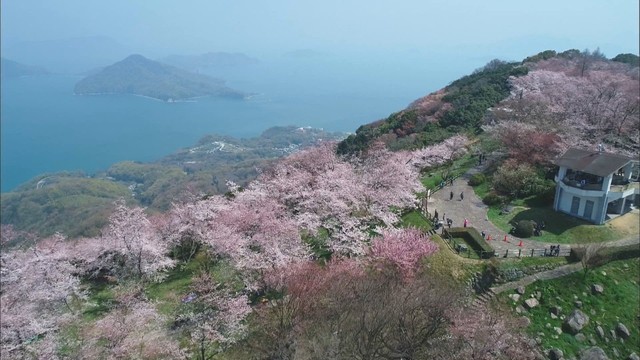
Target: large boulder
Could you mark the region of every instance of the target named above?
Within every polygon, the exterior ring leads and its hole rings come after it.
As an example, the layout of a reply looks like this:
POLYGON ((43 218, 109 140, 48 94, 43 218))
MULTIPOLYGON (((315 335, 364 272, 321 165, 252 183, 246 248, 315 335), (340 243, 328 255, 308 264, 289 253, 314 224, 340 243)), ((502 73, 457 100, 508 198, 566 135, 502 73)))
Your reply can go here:
POLYGON ((621 323, 618 323, 616 327, 616 333, 621 337, 624 339, 626 339, 630 336, 630 332, 629 331, 625 325, 621 323))
POLYGON ((640 356, 639 356, 634 352, 629 355, 627 359, 630 360, 640 360, 640 356))
POLYGON ((538 306, 539 304, 538 300, 535 298, 530 298, 526 300, 525 299, 524 303, 527 309, 531 309, 538 306))
POLYGON ((549 354, 548 355, 550 360, 559 360, 563 358, 563 353, 560 349, 556 348, 553 348, 549 350, 549 354))
POLYGON ((609 360, 605 353, 601 348, 597 347, 592 347, 585 350, 581 353, 580 358, 582 360, 609 360))
POLYGON ((604 291, 604 289, 602 285, 598 284, 592 284, 591 289, 592 293, 597 294, 602 294, 604 291))
POLYGON ((574 335, 578 333, 587 325, 589 321, 589 317, 581 311, 576 309, 564 320, 563 327, 564 331, 574 335))

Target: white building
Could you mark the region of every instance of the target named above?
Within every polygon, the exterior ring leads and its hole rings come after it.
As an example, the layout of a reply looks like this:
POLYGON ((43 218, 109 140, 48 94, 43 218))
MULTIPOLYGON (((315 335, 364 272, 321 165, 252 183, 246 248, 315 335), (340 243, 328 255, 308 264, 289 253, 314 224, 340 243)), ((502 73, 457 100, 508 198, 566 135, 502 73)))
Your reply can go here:
POLYGON ((637 171, 638 167, 638 161, 625 156, 601 151, 593 151, 571 148, 554 162, 560 167, 556 179, 556 190, 553 209, 588 221, 597 224, 602 224, 608 219, 607 214, 622 214, 630 211, 634 203, 637 207, 640 194, 637 171))

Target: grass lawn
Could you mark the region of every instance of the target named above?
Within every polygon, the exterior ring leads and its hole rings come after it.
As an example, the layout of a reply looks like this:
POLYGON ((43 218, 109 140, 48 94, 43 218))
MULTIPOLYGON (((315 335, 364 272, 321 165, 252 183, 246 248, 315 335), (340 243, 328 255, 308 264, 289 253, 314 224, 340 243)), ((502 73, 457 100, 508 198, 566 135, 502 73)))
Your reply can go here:
POLYGON ((476 272, 482 271, 483 265, 482 261, 464 258, 459 256, 452 251, 440 236, 435 235, 430 238, 439 246, 439 251, 425 258, 424 262, 431 272, 444 278, 455 282, 460 283, 469 278, 476 272))
POLYGON ((414 210, 404 214, 401 218, 400 227, 406 228, 408 227, 412 227, 420 229, 424 231, 429 231, 432 227, 430 223, 422 214, 419 210, 414 210))
POLYGON ((500 215, 500 210, 496 208, 490 208, 488 212, 488 217, 491 222, 502 230, 508 232, 512 227, 515 222, 522 220, 544 221, 546 225, 543 235, 538 237, 534 236, 529 239, 547 243, 570 244, 579 244, 608 241, 620 239, 625 235, 613 228, 610 224, 600 225, 594 225, 585 221, 560 213, 556 212, 550 207, 537 208, 516 207, 508 214, 500 215))
MULTIPOLYGON (((632 352, 640 353, 640 285, 640 258, 615 261, 585 273, 581 271, 558 279, 536 282, 528 286, 522 299, 526 299, 537 292, 541 292, 540 305, 525 313, 532 320, 526 331, 534 338, 541 338, 541 345, 544 350, 556 347, 562 350, 565 358, 575 357, 582 349, 590 347, 589 339, 593 338, 598 346, 602 348, 610 358, 626 358, 632 352), (587 337, 586 342, 580 342, 571 335, 566 333, 556 334, 554 327, 562 328, 562 318, 552 319, 549 310, 552 306, 562 306, 562 315, 567 316, 574 310, 576 299, 582 302, 582 311, 589 316, 589 322, 581 332, 587 337), (623 342, 618 339, 611 339, 610 330, 615 328, 619 321, 629 329, 631 336, 623 342), (604 288, 604 293, 600 295, 592 294, 590 288, 592 284, 601 284, 604 288), (608 340, 600 338, 595 332, 598 325, 602 327, 608 340), (619 357, 614 356, 614 347, 620 353, 619 357)), ((517 305, 508 297, 509 291, 498 296, 499 301, 509 304, 514 309, 517 305)))

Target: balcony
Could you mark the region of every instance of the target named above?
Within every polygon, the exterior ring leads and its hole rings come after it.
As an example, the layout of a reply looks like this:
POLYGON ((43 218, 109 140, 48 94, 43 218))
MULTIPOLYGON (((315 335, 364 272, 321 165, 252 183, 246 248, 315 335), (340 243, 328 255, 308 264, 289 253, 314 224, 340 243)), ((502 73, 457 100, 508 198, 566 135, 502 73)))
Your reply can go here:
POLYGON ((565 191, 569 193, 573 194, 577 196, 588 197, 598 197, 602 196, 606 193, 601 190, 602 183, 585 183, 583 184, 574 180, 570 180, 566 178, 562 181, 558 181, 557 175, 555 179, 558 185, 565 191))

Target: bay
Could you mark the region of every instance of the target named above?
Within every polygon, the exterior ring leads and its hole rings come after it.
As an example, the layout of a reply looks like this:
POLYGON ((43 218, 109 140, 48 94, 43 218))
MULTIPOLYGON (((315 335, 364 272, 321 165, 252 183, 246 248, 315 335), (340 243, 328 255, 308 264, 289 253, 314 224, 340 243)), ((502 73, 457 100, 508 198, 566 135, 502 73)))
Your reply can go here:
POLYGON ((348 61, 341 59, 279 59, 246 68, 212 69, 211 74, 225 79, 230 87, 255 94, 246 100, 218 98, 201 98, 188 102, 167 103, 143 97, 127 95, 78 96, 73 94, 73 86, 82 77, 59 75, 2 79, 1 96, 1 191, 5 192, 41 173, 79 170, 90 174, 123 160, 151 161, 193 144, 204 135, 213 133, 238 137, 253 137, 272 126, 283 125, 312 126, 331 131, 353 132, 358 126, 382 118, 405 107, 413 100, 443 86, 445 81, 451 78, 451 72, 433 72, 434 64, 414 62, 401 64, 392 62, 348 61))

